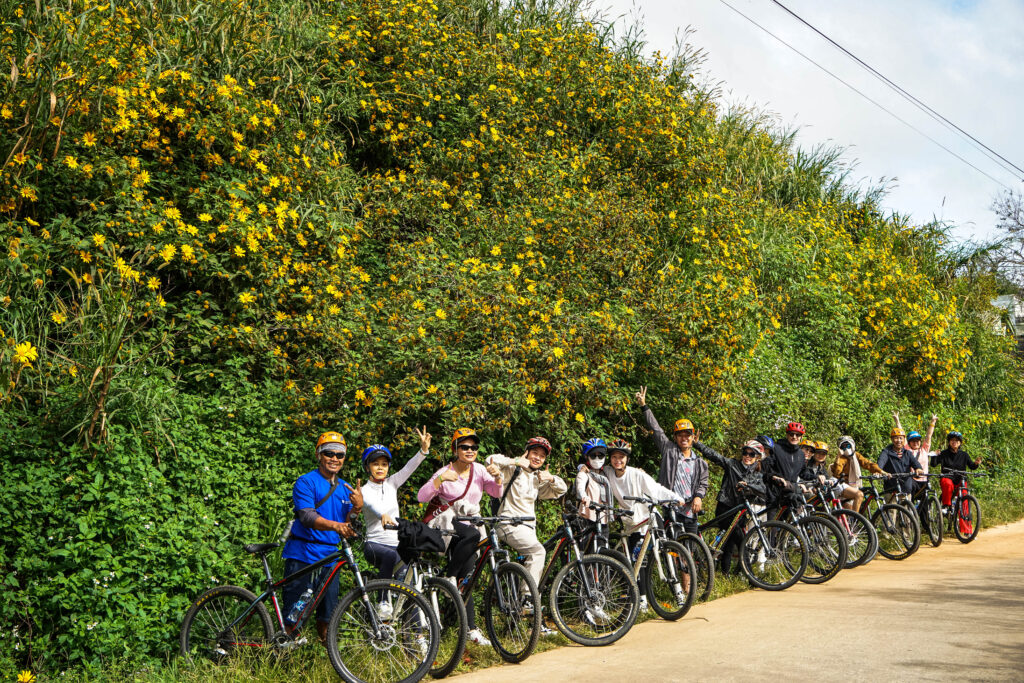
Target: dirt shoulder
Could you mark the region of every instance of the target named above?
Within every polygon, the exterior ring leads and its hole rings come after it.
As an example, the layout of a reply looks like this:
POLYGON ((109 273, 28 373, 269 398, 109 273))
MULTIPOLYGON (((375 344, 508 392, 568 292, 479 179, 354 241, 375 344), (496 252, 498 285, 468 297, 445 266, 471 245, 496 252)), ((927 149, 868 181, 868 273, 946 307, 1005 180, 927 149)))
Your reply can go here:
POLYGON ((824 586, 798 585, 780 594, 754 590, 697 606, 682 621, 670 623, 655 619, 636 626, 620 642, 605 648, 567 647, 536 655, 519 665, 504 665, 457 677, 459 683, 550 680, 569 681, 675 681, 692 680, 763 681, 775 676, 788 681, 905 680, 1021 680, 1024 668, 1024 533, 1024 521, 987 530, 968 546, 948 537, 939 548, 923 547, 909 559, 897 563, 880 557, 867 566, 845 571, 824 586))

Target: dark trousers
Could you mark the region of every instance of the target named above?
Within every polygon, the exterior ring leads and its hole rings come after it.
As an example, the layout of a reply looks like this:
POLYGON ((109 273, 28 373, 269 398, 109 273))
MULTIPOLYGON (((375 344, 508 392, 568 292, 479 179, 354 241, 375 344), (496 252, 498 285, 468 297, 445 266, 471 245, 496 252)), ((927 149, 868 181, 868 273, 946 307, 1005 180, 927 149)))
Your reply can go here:
MULTIPOLYGON (((448 548, 448 564, 445 571, 445 576, 454 576, 459 584, 470 574, 474 567, 477 547, 481 538, 479 530, 474 526, 460 522, 453 522, 453 528, 456 533, 451 539, 448 548)), ((471 593, 465 599, 468 630, 476 629, 475 618, 475 600, 471 593)))
POLYGON ((391 546, 369 541, 364 542, 364 554, 369 563, 375 567, 379 578, 384 579, 390 579, 394 577, 394 568, 398 563, 400 559, 397 549, 391 546))
MULTIPOLYGON (((330 571, 333 565, 328 565, 286 584, 282 590, 283 611, 286 616, 305 590, 312 586, 314 590, 314 599, 318 587, 314 585, 314 580, 321 575, 326 576, 330 571)), ((336 573, 327 587, 324 597, 316 609, 317 622, 327 623, 338 602, 339 591, 338 574, 336 573)), ((310 565, 309 564, 295 559, 285 558, 285 577, 310 565)))
MULTIPOLYGON (((739 553, 741 549, 744 532, 742 525, 738 524, 726 538, 722 548, 722 553, 720 559, 721 570, 723 574, 729 574, 731 570, 733 557, 739 553)), ((722 515, 735 506, 726 504, 719 502, 717 506, 715 516, 717 517, 722 515)), ((721 527, 723 531, 727 530, 738 512, 721 521, 721 527)))

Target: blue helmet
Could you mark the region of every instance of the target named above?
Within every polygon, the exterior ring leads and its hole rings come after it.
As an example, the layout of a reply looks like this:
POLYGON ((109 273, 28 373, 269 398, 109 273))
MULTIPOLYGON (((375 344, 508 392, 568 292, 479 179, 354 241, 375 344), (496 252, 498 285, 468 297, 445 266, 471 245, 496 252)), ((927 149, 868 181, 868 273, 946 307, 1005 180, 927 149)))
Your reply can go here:
POLYGON ((946 439, 948 443, 948 441, 954 438, 958 439, 963 441, 963 436, 961 432, 957 431, 950 431, 947 435, 946 439))
POLYGON ((362 462, 365 467, 368 462, 380 455, 385 455, 388 459, 389 463, 392 459, 392 455, 390 451, 386 446, 379 444, 372 444, 365 449, 362 453, 362 462))
POLYGON ((758 435, 755 440, 762 444, 766 450, 771 450, 774 446, 774 441, 771 436, 763 435, 758 435))
POLYGON ((583 457, 587 457, 589 452, 596 448, 606 452, 607 450, 607 446, 603 439, 599 438, 591 438, 583 443, 581 447, 581 454, 583 457))
POLYGON ((907 440, 908 442, 915 439, 922 439, 922 435, 919 432, 915 431, 911 431, 907 436, 907 440))

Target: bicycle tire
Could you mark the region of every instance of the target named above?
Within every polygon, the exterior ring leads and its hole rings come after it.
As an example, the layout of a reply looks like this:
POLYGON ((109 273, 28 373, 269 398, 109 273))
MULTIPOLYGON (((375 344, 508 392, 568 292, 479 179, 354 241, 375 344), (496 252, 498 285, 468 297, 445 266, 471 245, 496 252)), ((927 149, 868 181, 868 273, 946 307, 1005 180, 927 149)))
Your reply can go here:
POLYGON ((651 553, 641 571, 646 574, 645 589, 649 605, 660 618, 674 622, 684 616, 692 606, 696 592, 696 571, 693 559, 689 552, 678 542, 666 539, 659 542, 660 563, 656 561, 656 557, 651 553), (665 570, 666 580, 662 581, 658 568, 659 564, 665 570), (688 590, 684 588, 684 575, 691 577, 688 590))
POLYGON ((800 580, 809 584, 822 584, 832 579, 845 567, 848 551, 845 534, 831 517, 815 515, 808 515, 797 520, 798 527, 802 529, 808 541, 808 564, 800 580))
POLYGON ((752 584, 765 590, 776 591, 783 590, 795 584, 802 577, 808 562, 808 550, 798 530, 790 524, 779 521, 767 521, 750 529, 744 536, 740 551, 740 565, 744 573, 752 584), (765 538, 763 543, 761 536, 762 532, 765 538), (763 551, 764 558, 759 557, 763 551))
POLYGON ((446 579, 431 576, 425 579, 423 594, 433 610, 437 604, 435 613, 439 626, 438 651, 429 673, 432 678, 442 678, 448 676, 461 661, 464 654, 468 637, 468 619, 466 609, 461 595, 452 583, 446 579))
POLYGON ((694 533, 687 532, 677 535, 676 541, 681 543, 690 553, 694 561, 698 579, 695 600, 699 602, 707 601, 710 597, 714 588, 716 577, 715 563, 711 551, 702 537, 694 533))
POLYGON ((343 596, 331 616, 327 632, 327 649, 329 658, 338 675, 347 683, 414 683, 426 675, 434 662, 439 644, 439 628, 437 618, 423 594, 406 584, 391 580, 376 579, 366 582, 364 590, 356 587, 343 596), (391 600, 395 605, 392 618, 384 622, 376 634, 369 611, 385 600, 391 600))
POLYGON ((632 564, 623 552, 610 548, 602 548, 595 553, 597 554, 608 557, 617 561, 629 570, 629 573, 632 581, 636 584, 636 578, 633 574, 632 568, 632 564))
POLYGON ((602 646, 611 644, 626 634, 634 624, 639 612, 639 591, 630 571, 619 562, 607 556, 590 554, 564 566, 553 580, 550 593, 551 616, 558 629, 570 640, 585 646, 602 646), (585 573, 591 584, 589 591, 583 577, 585 573))
POLYGON ((916 514, 909 513, 904 506, 895 504, 884 504, 871 517, 872 525, 875 529, 878 537, 879 553, 889 559, 899 561, 911 556, 919 548, 921 532, 919 523, 916 514))
POLYGON ((274 629, 270 614, 262 603, 256 604, 248 617, 233 628, 230 634, 225 632, 229 624, 256 601, 257 596, 245 588, 231 585, 223 585, 209 589, 196 598, 183 619, 179 637, 179 651, 182 657, 192 660, 198 655, 216 663, 223 663, 240 645, 247 651, 267 646, 273 641, 274 629))
POLYGON ((981 516, 979 502, 973 495, 968 494, 959 498, 954 501, 953 529, 955 537, 963 544, 969 543, 975 539, 980 529, 981 516))
POLYGON ((525 660, 534 650, 539 640, 542 620, 542 607, 539 592, 533 579, 522 564, 504 561, 496 567, 483 597, 483 611, 487 632, 493 647, 502 659, 511 663, 518 663, 525 660), (532 615, 523 614, 523 597, 528 597, 533 606, 532 615), (523 585, 529 596, 521 596, 523 585), (502 609, 501 602, 506 604, 502 609))
POLYGON ((843 508, 830 510, 830 515, 844 532, 846 536, 848 550, 846 563, 844 568, 851 569, 868 563, 877 550, 877 535, 870 521, 858 512, 843 508))
POLYGON ((920 515, 920 521, 923 531, 927 532, 928 538, 931 546, 936 547, 940 546, 943 540, 943 519, 941 505, 937 496, 931 495, 925 497, 921 504, 920 515))

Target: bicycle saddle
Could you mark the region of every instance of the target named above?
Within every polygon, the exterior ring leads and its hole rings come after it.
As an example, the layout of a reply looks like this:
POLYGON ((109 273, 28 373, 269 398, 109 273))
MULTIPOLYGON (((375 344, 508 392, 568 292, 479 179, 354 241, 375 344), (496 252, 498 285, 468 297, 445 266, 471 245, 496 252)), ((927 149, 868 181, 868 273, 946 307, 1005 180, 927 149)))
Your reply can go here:
POLYGON ((280 547, 280 543, 263 543, 261 544, 247 544, 243 546, 245 551, 252 554, 263 554, 275 548, 280 547))

